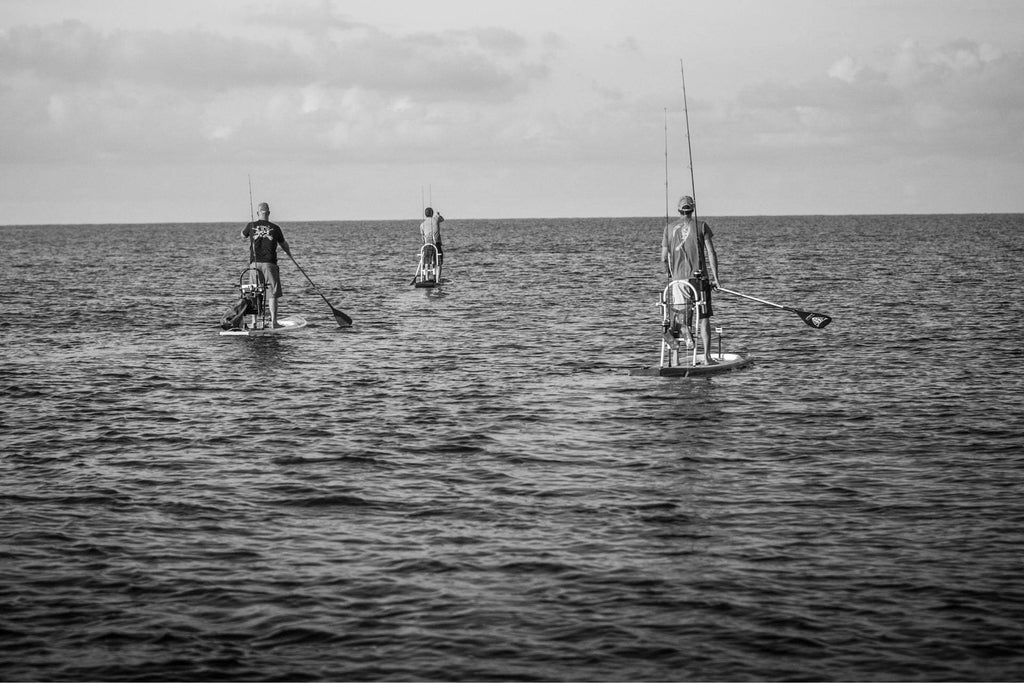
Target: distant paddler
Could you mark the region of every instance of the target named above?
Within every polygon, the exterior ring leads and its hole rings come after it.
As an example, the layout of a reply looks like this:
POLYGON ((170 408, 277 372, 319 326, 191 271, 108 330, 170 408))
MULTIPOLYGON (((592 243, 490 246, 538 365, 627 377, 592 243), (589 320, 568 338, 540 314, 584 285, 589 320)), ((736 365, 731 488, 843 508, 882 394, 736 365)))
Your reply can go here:
MULTIPOLYGON (((433 245, 436 250, 436 264, 439 270, 443 263, 443 249, 440 225, 445 219, 440 213, 436 213, 433 208, 428 206, 424 211, 425 218, 420 225, 420 229, 423 245, 433 245)), ((427 250, 425 256, 428 260, 425 265, 431 266, 435 265, 435 250, 427 250)))
POLYGON ((277 249, 279 245, 291 258, 290 248, 279 225, 269 221, 270 211, 268 203, 263 202, 258 205, 257 213, 259 218, 253 222, 248 223, 241 232, 241 236, 250 240, 250 266, 262 273, 266 286, 266 302, 269 309, 271 328, 282 327, 277 321, 277 300, 283 295, 277 260, 277 249))
MULTIPOLYGON (((717 254, 713 244, 713 234, 708 224, 695 216, 695 202, 692 196, 683 195, 677 205, 681 220, 664 228, 661 250, 661 260, 671 281, 688 281, 702 300, 699 319, 704 363, 708 365, 716 364, 711 353, 711 330, 710 319, 713 314, 711 292, 719 287, 717 254)), ((682 333, 688 346, 692 347, 694 342, 690 327, 693 323, 694 301, 685 295, 686 287, 680 284, 671 288, 672 310, 669 332, 677 341, 682 333)))

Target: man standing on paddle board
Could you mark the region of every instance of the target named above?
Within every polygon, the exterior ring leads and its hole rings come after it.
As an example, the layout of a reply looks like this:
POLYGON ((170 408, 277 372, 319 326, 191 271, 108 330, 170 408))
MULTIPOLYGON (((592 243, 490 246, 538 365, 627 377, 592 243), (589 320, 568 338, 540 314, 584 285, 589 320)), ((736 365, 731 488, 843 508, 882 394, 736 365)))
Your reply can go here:
MULTIPOLYGON (((696 219, 694 199, 686 194, 679 201, 677 207, 682 217, 680 221, 665 228, 661 248, 661 259, 668 275, 672 281, 688 281, 700 295, 703 300, 700 310, 701 335, 703 346, 703 360, 706 365, 717 364, 711 355, 710 319, 713 314, 711 292, 719 287, 717 254, 712 241, 713 234, 707 223, 696 219)), ((688 290, 680 285, 674 285, 670 291, 673 311, 670 330, 675 338, 683 328, 688 345, 694 344, 690 329, 693 319, 693 301, 685 295, 688 290), (685 324, 678 319, 681 313, 685 314, 685 324)))
POLYGON ((264 202, 258 205, 257 211, 259 219, 246 225, 241 232, 242 237, 250 239, 250 263, 263 274, 266 285, 266 296, 272 328, 282 327, 277 322, 277 299, 283 296, 276 253, 278 245, 290 256, 290 248, 279 226, 269 221, 270 210, 268 204, 264 202))
MULTIPOLYGON (((430 244, 434 245, 436 249, 437 263, 438 267, 443 266, 443 250, 441 236, 440 224, 445 220, 441 214, 435 212, 431 207, 427 207, 424 212, 425 217, 420 226, 420 230, 424 245, 430 244)), ((431 254, 428 265, 433 265, 433 254, 431 254)))

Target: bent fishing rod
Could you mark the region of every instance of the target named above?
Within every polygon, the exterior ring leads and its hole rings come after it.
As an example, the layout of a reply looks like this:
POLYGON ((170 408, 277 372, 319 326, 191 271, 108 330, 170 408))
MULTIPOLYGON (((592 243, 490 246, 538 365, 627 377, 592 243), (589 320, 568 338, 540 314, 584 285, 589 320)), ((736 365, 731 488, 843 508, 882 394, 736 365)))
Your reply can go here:
MULTIPOLYGON (((680 64, 684 110, 689 166, 691 181, 691 196, 693 200, 693 218, 697 236, 700 274, 705 278, 709 277, 705 254, 704 231, 698 218, 697 201, 697 195, 695 188, 694 172, 690 129, 683 62, 681 59, 680 64)), ((715 277, 717 281, 717 271, 715 277)))
MULTIPOLYGON (((822 329, 832 322, 832 318, 824 314, 800 310, 796 308, 778 304, 718 286, 717 290, 761 303, 776 308, 796 313, 806 324, 817 329, 822 329)), ((680 60, 686 131, 690 168, 692 196, 694 200, 694 220, 697 221, 697 197, 695 189, 694 175, 691 140, 686 93, 685 76, 682 60, 680 60)), ((700 245, 699 253, 701 273, 705 273, 706 266, 704 252, 703 230, 698 229, 698 237, 700 245)))

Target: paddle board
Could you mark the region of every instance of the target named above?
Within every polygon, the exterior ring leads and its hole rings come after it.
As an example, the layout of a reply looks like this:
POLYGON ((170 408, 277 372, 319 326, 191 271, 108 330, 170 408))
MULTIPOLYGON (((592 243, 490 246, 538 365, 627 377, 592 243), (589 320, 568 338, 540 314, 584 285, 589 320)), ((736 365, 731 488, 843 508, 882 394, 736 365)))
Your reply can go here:
POLYGON ((290 333, 303 328, 307 326, 307 321, 302 317, 298 315, 292 315, 278 318, 278 323, 282 327, 272 328, 261 328, 253 329, 246 326, 241 329, 224 330, 220 332, 220 336, 265 336, 290 333))
POLYGON ((681 365, 668 367, 647 367, 630 369, 628 375, 633 376, 696 377, 723 374, 749 366, 753 363, 753 359, 736 353, 711 354, 718 363, 713 365, 690 365, 688 357, 686 363, 681 365))

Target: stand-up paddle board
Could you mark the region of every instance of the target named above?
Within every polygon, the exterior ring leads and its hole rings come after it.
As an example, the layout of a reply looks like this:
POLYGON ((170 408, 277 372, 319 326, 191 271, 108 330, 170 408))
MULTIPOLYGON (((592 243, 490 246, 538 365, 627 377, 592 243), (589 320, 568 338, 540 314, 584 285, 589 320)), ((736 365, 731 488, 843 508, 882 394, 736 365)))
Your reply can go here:
POLYGON ((710 353, 713 363, 703 363, 703 353, 698 354, 694 346, 696 332, 701 326, 702 295, 688 280, 677 280, 669 283, 661 293, 658 304, 662 311, 662 335, 660 341, 660 365, 628 369, 629 376, 693 377, 719 375, 752 365, 753 359, 738 353, 722 353, 722 328, 718 328, 718 353, 710 353), (693 319, 687 335, 683 337, 680 329, 673 333, 668 331, 680 323, 681 310, 687 299, 690 303, 693 319))
POLYGON ((721 354, 712 354, 712 358, 718 363, 710 365, 693 365, 686 363, 679 365, 656 367, 644 367, 629 370, 628 375, 633 376, 695 377, 723 374, 749 366, 753 363, 753 359, 736 353, 723 353, 721 354))
POLYGON ((303 317, 296 315, 291 315, 277 319, 280 327, 272 328, 268 326, 264 327, 258 326, 254 328, 247 323, 240 328, 228 330, 224 330, 220 332, 220 336, 264 336, 284 334, 294 332, 307 326, 307 321, 303 317))

